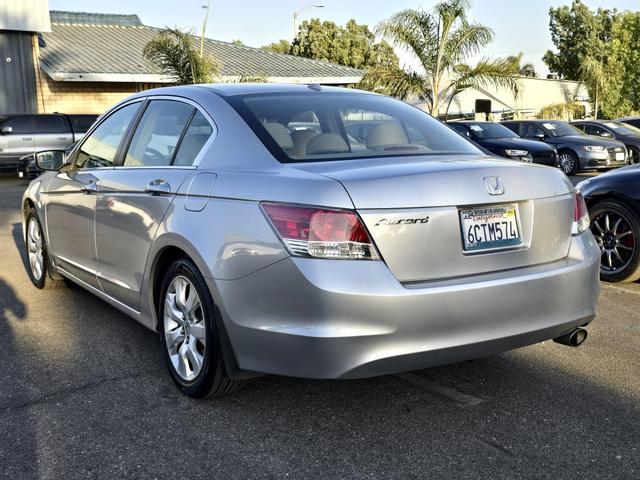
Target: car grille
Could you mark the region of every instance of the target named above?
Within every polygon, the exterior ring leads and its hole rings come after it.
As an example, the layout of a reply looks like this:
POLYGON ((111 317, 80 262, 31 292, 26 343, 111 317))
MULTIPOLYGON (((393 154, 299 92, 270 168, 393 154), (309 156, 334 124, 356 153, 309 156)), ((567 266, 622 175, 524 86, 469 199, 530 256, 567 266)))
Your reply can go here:
POLYGON ((625 153, 625 160, 626 158, 626 152, 624 147, 608 147, 607 150, 608 150, 609 158, 612 161, 616 161, 616 153, 620 153, 621 152, 625 153))
POLYGON ((550 164, 554 164, 556 159, 556 154, 552 150, 547 152, 532 152, 533 161, 536 163, 550 164))

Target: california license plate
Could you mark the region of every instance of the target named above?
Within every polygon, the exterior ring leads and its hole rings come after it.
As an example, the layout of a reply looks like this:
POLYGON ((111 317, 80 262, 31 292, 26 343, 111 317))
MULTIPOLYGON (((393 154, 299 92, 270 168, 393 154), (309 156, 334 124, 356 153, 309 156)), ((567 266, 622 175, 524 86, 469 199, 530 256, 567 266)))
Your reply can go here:
POLYGON ((460 211, 461 231, 465 251, 477 251, 502 248, 521 245, 522 241, 520 230, 518 208, 517 204, 509 204, 464 209, 460 211))

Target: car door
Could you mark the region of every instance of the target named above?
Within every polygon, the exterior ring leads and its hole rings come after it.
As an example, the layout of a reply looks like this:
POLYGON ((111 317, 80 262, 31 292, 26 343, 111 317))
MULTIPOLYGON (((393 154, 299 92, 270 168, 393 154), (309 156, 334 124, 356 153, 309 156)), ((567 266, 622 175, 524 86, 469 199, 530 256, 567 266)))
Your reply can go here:
POLYGON ((45 205, 46 221, 50 254, 58 266, 78 279, 94 287, 99 287, 96 277, 97 267, 97 260, 95 244, 95 211, 98 188, 105 175, 112 167, 117 157, 120 146, 142 102, 136 102, 122 107, 108 115, 73 152, 70 159, 70 163, 54 176, 47 187, 45 205))
POLYGON ((4 120, 0 126, 0 131, 4 130, 4 133, 0 133, 0 155, 4 157, 10 157, 15 158, 35 152, 35 144, 33 132, 33 115, 14 115, 4 120))
POLYGON ((38 115, 34 117, 35 125, 35 146, 37 151, 46 150, 63 150, 73 142, 73 137, 70 124, 64 116, 60 115, 38 115))
POLYGON ((148 254, 157 230, 181 185, 193 172, 196 159, 203 146, 214 134, 213 124, 193 103, 164 97, 148 101, 138 124, 130 136, 130 141, 121 165, 114 168, 103 180, 98 198, 96 214, 96 242, 99 262, 98 277, 104 291, 117 300, 134 309, 139 307, 144 272, 148 254))

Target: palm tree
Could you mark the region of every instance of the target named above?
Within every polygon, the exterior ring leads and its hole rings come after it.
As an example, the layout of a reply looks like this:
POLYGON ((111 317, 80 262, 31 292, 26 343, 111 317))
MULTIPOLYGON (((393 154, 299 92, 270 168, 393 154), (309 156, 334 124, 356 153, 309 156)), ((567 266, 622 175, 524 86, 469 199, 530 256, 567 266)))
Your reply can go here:
POLYGON ((514 70, 517 70, 521 76, 537 78, 537 74, 535 70, 535 66, 531 63, 522 64, 523 53, 521 51, 518 55, 512 56, 507 56, 506 59, 507 61, 512 62, 514 70))
POLYGON ((594 118, 598 118, 600 103, 600 99, 609 92, 611 85, 611 78, 615 78, 608 74, 603 58, 598 59, 593 56, 586 56, 583 60, 580 69, 581 79, 587 87, 593 100, 593 114, 594 118))
POLYGON ((415 95, 426 102, 432 115, 437 116, 443 103, 447 102, 447 111, 452 100, 456 95, 467 88, 496 86, 509 88, 517 96, 519 84, 519 73, 507 59, 491 60, 483 59, 473 67, 463 63, 470 57, 476 54, 493 39, 493 33, 488 27, 467 21, 466 11, 469 6, 467 0, 448 0, 437 4, 432 12, 408 9, 399 12, 377 26, 377 32, 388 39, 396 46, 413 54, 421 67, 419 71, 405 70, 401 68, 384 66, 372 68, 365 74, 361 83, 362 88, 381 91, 403 99, 415 95))
POLYGON ((176 84, 185 84, 206 83, 212 81, 213 77, 218 76, 220 72, 219 64, 215 60, 205 56, 201 56, 194 46, 193 36, 191 32, 177 29, 165 28, 159 32, 146 44, 143 52, 144 56, 157 66, 162 73, 172 78, 176 84))

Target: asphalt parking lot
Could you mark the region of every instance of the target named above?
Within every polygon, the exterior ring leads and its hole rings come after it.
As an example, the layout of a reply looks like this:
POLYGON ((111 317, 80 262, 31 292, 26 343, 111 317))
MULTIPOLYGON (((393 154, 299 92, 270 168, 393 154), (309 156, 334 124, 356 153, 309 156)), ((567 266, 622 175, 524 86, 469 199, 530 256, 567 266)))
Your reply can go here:
POLYGON ((19 201, 26 182, 0 178, 0 456, 0 474, 7 478, 69 479, 74 478, 180 478, 407 479, 441 478, 496 479, 533 478, 640 479, 640 285, 603 285, 597 318, 589 329, 589 339, 576 350, 548 342, 470 362, 365 380, 317 381, 267 376, 252 381, 238 393, 220 400, 194 401, 179 394, 166 373, 157 336, 79 287, 42 291, 32 288, 22 263, 19 201))

